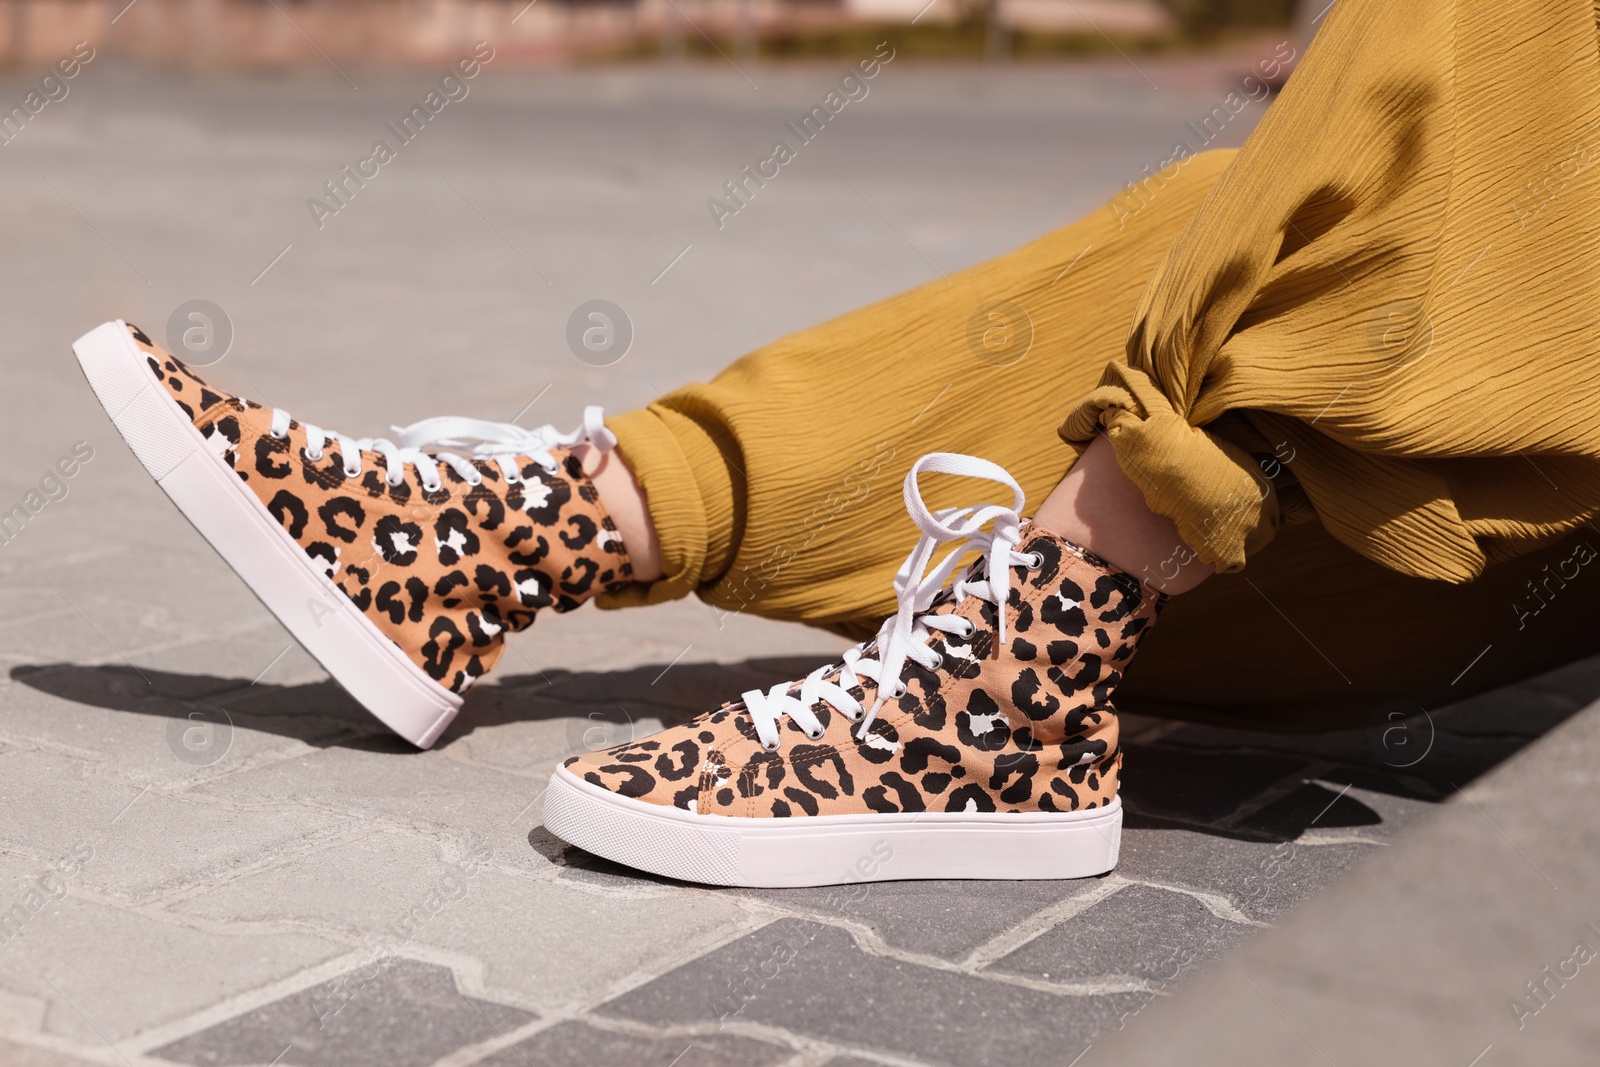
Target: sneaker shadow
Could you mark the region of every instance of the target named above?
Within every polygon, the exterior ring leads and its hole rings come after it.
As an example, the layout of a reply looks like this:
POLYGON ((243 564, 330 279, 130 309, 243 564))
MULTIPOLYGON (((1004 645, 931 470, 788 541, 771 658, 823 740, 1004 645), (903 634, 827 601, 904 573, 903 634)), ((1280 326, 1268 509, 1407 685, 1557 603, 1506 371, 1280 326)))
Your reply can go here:
MULTIPOLYGON (((1123 794, 1128 828, 1171 827, 1242 840, 1292 840, 1309 830, 1350 829, 1407 821, 1505 760, 1600 695, 1599 658, 1563 686, 1543 690, 1537 710, 1501 715, 1508 701, 1527 700, 1527 686, 1514 686, 1450 708, 1379 718, 1362 727, 1318 733, 1276 733, 1183 721, 1182 709, 1168 709, 1169 717, 1125 716, 1123 794), (1412 748, 1400 749, 1392 742, 1401 728, 1412 748)), ((496 676, 496 682, 470 691, 461 713, 434 748, 445 749, 477 730, 516 722, 569 720, 564 754, 621 743, 661 725, 681 723, 747 690, 802 676, 817 664, 811 656, 755 659, 734 663, 656 664, 616 671, 554 671, 496 676)), ((135 714, 182 719, 198 711, 222 709, 238 726, 287 737, 321 748, 340 747, 405 756, 418 751, 389 732, 331 680, 299 685, 253 684, 244 679, 124 666, 45 663, 12 667, 12 681, 71 702, 135 714)))
MULTIPOLYGON (((479 729, 522 721, 577 719, 572 748, 595 747, 628 740, 637 724, 646 729, 685 721, 749 689, 799 677, 816 666, 816 656, 749 660, 732 664, 656 664, 612 672, 553 670, 532 674, 497 676, 495 682, 470 691, 458 716, 433 748, 442 750, 479 729)), ((319 748, 340 747, 414 755, 418 750, 393 734, 332 680, 296 685, 252 683, 247 679, 119 665, 86 665, 58 662, 14 666, 10 680, 51 696, 94 707, 157 717, 184 719, 199 711, 223 710, 236 725, 297 740, 319 748)))

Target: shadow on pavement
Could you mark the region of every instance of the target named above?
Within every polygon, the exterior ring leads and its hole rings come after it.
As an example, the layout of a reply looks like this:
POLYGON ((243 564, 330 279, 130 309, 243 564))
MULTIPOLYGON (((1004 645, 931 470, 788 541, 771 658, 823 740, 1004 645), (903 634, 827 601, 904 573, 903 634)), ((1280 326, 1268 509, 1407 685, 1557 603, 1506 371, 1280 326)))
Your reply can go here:
MULTIPOLYGON (((1384 721, 1365 729, 1283 734, 1126 716, 1123 794, 1129 828, 1171 826, 1241 840, 1293 840, 1306 831, 1378 826, 1393 820, 1396 811, 1429 807, 1491 769, 1577 711, 1591 694, 1544 692, 1542 713, 1496 716, 1493 709, 1528 700, 1527 686, 1517 686, 1409 719, 1401 725, 1384 721), (1408 730, 1408 748, 1393 745, 1393 731, 1408 730)), ((504 676, 470 693, 461 714, 435 747, 442 749, 482 728, 518 722, 578 719, 581 730, 595 731, 600 743, 575 746, 594 748, 623 740, 642 719, 677 724, 754 688, 802 676, 817 664, 814 656, 717 663, 657 664, 616 671, 552 671, 504 676), (618 741, 604 740, 611 726, 619 727, 618 741)), ((341 747, 406 755, 417 751, 389 733, 331 679, 300 685, 253 684, 241 679, 125 666, 49 663, 13 667, 12 680, 67 701, 138 714, 180 719, 199 709, 224 709, 237 725, 303 741, 316 747, 341 747)))

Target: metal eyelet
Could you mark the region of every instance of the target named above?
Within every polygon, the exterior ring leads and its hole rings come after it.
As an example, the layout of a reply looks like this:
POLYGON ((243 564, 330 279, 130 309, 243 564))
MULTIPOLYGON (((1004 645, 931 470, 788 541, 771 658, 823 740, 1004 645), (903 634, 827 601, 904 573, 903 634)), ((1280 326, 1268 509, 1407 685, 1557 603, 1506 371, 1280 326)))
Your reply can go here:
POLYGON ((361 472, 361 468, 359 467, 354 468, 346 467, 344 469, 344 473, 347 478, 356 478, 360 476, 361 472))
POLYGON ((554 474, 559 473, 560 469, 559 464, 554 464, 548 465, 540 464, 541 469, 550 474, 554 474))
POLYGON ((268 436, 275 440, 287 440, 289 435, 285 432, 281 434, 273 432, 269 430, 268 436))
POLYGON ((436 482, 432 484, 423 483, 422 487, 425 492, 433 493, 438 492, 442 489, 442 482, 436 482))
POLYGON ((825 730, 819 730, 814 733, 810 732, 806 732, 805 735, 809 740, 816 741, 822 739, 825 734, 825 730))
POLYGON ((895 689, 889 694, 891 698, 897 698, 905 696, 908 692, 908 688, 904 682, 897 682, 895 689))
POLYGON ((774 753, 778 751, 780 747, 780 743, 776 741, 770 744, 763 743, 761 746, 763 751, 770 753, 774 753))
POLYGON ((1026 554, 1031 561, 1024 565, 1029 572, 1041 569, 1044 561, 1042 555, 1036 552, 1026 554))
POLYGON ((319 450, 314 453, 306 447, 302 450, 304 457, 313 462, 319 462, 325 457, 325 451, 319 450))

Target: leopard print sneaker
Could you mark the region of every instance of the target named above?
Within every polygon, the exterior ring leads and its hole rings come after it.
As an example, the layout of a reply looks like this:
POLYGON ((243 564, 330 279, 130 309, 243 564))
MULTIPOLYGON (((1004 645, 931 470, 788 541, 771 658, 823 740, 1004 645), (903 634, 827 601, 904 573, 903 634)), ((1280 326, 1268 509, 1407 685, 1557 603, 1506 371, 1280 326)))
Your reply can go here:
POLYGON ((431 419, 399 430, 393 439, 355 439, 294 420, 287 414, 213 388, 134 327, 115 321, 77 340, 73 349, 98 398, 141 462, 192 523, 294 635, 353 696, 391 729, 422 748, 432 744, 456 714, 470 685, 496 664, 508 632, 527 627, 541 608, 563 612, 632 581, 627 552, 593 485, 569 449, 582 440, 606 451, 616 443, 595 407, 586 412, 583 428, 570 434, 457 418, 431 419))
POLYGON ((1120 835, 1118 719, 1109 697, 1166 600, 1075 544, 1020 520, 1024 494, 1003 468, 973 457, 937 453, 921 458, 905 479, 908 506, 923 535, 895 580, 900 609, 873 638, 798 682, 745 693, 739 701, 641 741, 572 758, 556 771, 544 798, 544 822, 551 833, 602 857, 669 877, 710 884, 773 887, 924 878, 1067 878, 1101 874, 1116 865, 1120 835), (928 513, 916 481, 924 470, 992 479, 1011 488, 1014 503, 928 513), (933 553, 946 542, 960 542, 930 573, 933 553), (972 550, 982 557, 960 572, 955 569, 972 550))

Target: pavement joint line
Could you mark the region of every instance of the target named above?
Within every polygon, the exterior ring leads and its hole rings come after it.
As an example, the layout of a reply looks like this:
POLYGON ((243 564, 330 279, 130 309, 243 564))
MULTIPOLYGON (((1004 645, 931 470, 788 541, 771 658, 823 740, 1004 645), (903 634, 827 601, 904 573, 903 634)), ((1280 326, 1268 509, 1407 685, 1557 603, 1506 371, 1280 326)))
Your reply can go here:
POLYGON ((504 1031, 485 1014, 475 999, 466 996, 461 990, 459 980, 455 980, 455 990, 459 998, 472 1007, 482 1021, 488 1025, 495 1033, 505 1041, 505 1047, 515 1050, 523 1061, 529 1067, 536 1067, 518 1044, 505 1039, 504 1031))
POLYGON ((961 961, 961 966, 975 971, 987 967, 1064 922, 1085 912, 1131 884, 1125 877, 1113 871, 1096 886, 1088 891, 1070 895, 1027 916, 969 952, 961 961))
POLYGON ((1169 891, 1192 897, 1200 903, 1217 918, 1241 925, 1264 929, 1271 928, 1271 923, 1249 917, 1222 894, 1175 885, 1149 879, 1127 879, 1131 884, 1169 891))
MULTIPOLYGON (((773 916, 773 921, 784 919, 796 919, 836 928, 851 936, 857 948, 865 954, 898 961, 925 968, 958 974, 968 973, 957 964, 939 957, 898 948, 888 944, 871 928, 855 920, 838 915, 828 915, 783 909, 773 916)), ((766 902, 748 901, 762 907, 766 902)))
POLYGON ((541 1012, 535 1019, 504 1032, 497 1029, 494 1036, 457 1049, 431 1064, 430 1067, 469 1067, 501 1052, 520 1044, 529 1038, 562 1023, 574 1020, 541 1012))
MULTIPOLYGON (((46 738, 23 737, 18 735, 0 735, 0 740, 22 751, 45 752, 65 759, 80 761, 97 770, 104 768, 110 763, 111 757, 104 753, 81 749, 46 738)), ((106 781, 119 781, 110 775, 96 774, 94 776, 106 781)))
MULTIPOLYGON (((349 946, 352 950, 292 974, 217 1002, 188 1015, 137 1033, 123 1042, 144 1054, 177 1040, 190 1037, 259 1008, 296 995, 358 969, 371 960, 375 942, 368 939, 349 946)), ((512 990, 488 986, 483 979, 483 961, 477 957, 412 940, 403 944, 393 957, 436 966, 448 971, 459 994, 543 1016, 547 1014, 536 1002, 512 990)))
MULTIPOLYGON (((126 1060, 118 1058, 118 1053, 101 1046, 86 1045, 72 1038, 45 1031, 25 1031, 12 1028, 3 1033, 3 1040, 36 1051, 74 1057, 86 1062, 104 1064, 114 1067, 125 1064, 126 1060)), ((135 1058, 141 1065, 147 1062, 143 1056, 135 1054, 135 1058)), ((170 1067, 163 1062, 158 1067, 170 1067)))
MULTIPOLYGON (((705 933, 701 942, 675 953, 664 953, 655 958, 642 961, 634 971, 600 987, 591 997, 574 1005, 574 1010, 584 1013, 591 1012, 644 986, 686 965, 722 949, 770 925, 770 921, 761 921, 757 916, 746 916, 743 922, 733 922, 705 933)), ((670 1028, 659 1032, 676 1037, 676 1030, 670 1028)))
POLYGON ((187 901, 211 891, 225 888, 240 881, 266 873, 290 868, 316 855, 376 835, 375 829, 366 825, 359 825, 333 834, 288 847, 249 865, 230 869, 226 875, 208 881, 176 886, 141 903, 161 909, 163 914, 181 915, 185 917, 204 918, 186 913, 166 911, 173 905, 187 901))
POLYGON ((840 1056, 854 1056, 880 1061, 892 1067, 927 1067, 926 1062, 874 1047, 841 1044, 828 1039, 774 1024, 755 1022, 741 1017, 730 1019, 722 1023, 697 1023, 655 1027, 620 1017, 598 1015, 582 1017, 582 1021, 596 1028, 619 1034, 642 1037, 687 1039, 728 1034, 790 1047, 815 1057, 814 1063, 840 1056))
POLYGON ((1330 831, 1319 831, 1303 835, 1292 840, 1293 845, 1301 847, 1315 847, 1359 845, 1389 848, 1393 841, 1352 833, 1337 834, 1330 831))
MULTIPOLYGON (((262 624, 257 620, 248 623, 204 631, 198 630, 187 632, 174 640, 134 646, 130 655, 141 656, 177 650, 192 645, 200 645, 233 639, 247 634, 262 624)), ((99 666, 114 662, 119 658, 127 663, 127 657, 118 650, 115 656, 75 656, 71 666, 78 667, 99 666)), ((218 694, 235 692, 234 688, 218 690, 218 694)), ((249 688, 242 681, 237 690, 249 688)), ((133 605, 126 605, 131 613, 133 605)), ((138 667, 128 663, 137 672, 138 667)))
POLYGON ((349 951, 269 982, 225 997, 188 1014, 139 1031, 122 1042, 141 1055, 181 1039, 189 1037, 275 1002, 301 993, 359 968, 370 957, 370 951, 359 945, 350 945, 349 951))
MULTIPOLYGON (((904 963, 925 969, 1063 996, 1092 996, 1114 993, 1154 991, 1147 982, 1137 979, 1127 981, 1064 983, 1035 979, 1028 976, 983 970, 991 961, 973 963, 968 959, 954 961, 889 945, 870 927, 846 917, 783 909, 772 920, 795 919, 836 928, 850 935, 862 954, 904 963)), ((765 907, 774 907, 753 899, 750 903, 765 907)))
POLYGON ((271 858, 251 865, 235 868, 224 861, 220 864, 198 869, 188 868, 179 876, 157 885, 146 895, 120 893, 114 890, 93 890, 80 886, 76 891, 88 899, 124 910, 152 909, 146 913, 153 916, 158 914, 179 924, 199 929, 203 927, 190 919, 201 918, 164 910, 168 903, 188 899, 187 890, 196 889, 195 895, 207 889, 218 888, 263 869, 270 869, 271 858))
POLYGON ((1215 835, 1221 830, 1225 830, 1227 835, 1260 844, 1276 844, 1282 841, 1281 836, 1245 827, 1229 827, 1217 820, 1205 821, 1179 814, 1153 810, 1125 802, 1124 807, 1125 812, 1194 832, 1215 835))

